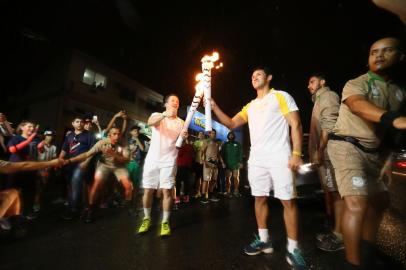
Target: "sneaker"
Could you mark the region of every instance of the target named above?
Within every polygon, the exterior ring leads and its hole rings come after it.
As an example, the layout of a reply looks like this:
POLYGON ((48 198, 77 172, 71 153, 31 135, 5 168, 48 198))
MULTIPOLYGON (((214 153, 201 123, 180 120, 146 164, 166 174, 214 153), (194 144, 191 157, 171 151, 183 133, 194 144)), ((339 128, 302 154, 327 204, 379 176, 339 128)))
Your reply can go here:
POLYGON ((40 212, 40 205, 38 204, 34 204, 33 208, 33 212, 36 213, 40 212))
POLYGON ((288 264, 292 266, 295 270, 307 270, 306 262, 305 261, 301 251, 299 249, 295 249, 293 253, 287 252, 286 261, 287 259, 288 264))
POLYGON ((171 230, 169 224, 169 222, 163 222, 161 225, 161 229, 160 236, 169 236, 171 234, 171 230))
POLYGON ((326 233, 322 233, 316 234, 316 240, 320 242, 324 241, 325 239, 332 238, 336 238, 336 237, 333 232, 329 231, 331 232, 326 233))
POLYGON ((234 192, 233 195, 235 198, 239 198, 242 197, 241 193, 237 192, 234 192))
POLYGON ((225 198, 232 198, 232 197, 231 193, 225 192, 224 195, 225 198))
POLYGON ((344 249, 344 244, 342 240, 339 240, 334 234, 334 238, 333 236, 329 237, 324 237, 321 242, 320 240, 316 245, 317 247, 318 248, 324 251, 332 252, 344 249))
POLYGON ((38 218, 38 214, 34 212, 32 212, 30 213, 25 216, 27 220, 33 220, 37 218, 38 218))
POLYGON ((267 243, 260 241, 259 237, 256 235, 255 234, 255 239, 248 245, 244 248, 244 252, 248 255, 256 255, 262 252, 268 254, 272 253, 273 251, 272 243, 269 240, 267 243))
POLYGON ((210 202, 208 198, 204 198, 199 201, 203 204, 208 204, 210 202))
POLYGON ((220 200, 218 197, 214 196, 213 195, 210 199, 210 201, 215 202, 219 202, 220 200))
POLYGON ((138 228, 138 233, 141 234, 141 233, 145 233, 149 230, 151 223, 151 222, 150 218, 144 218, 142 223, 139 229, 138 228))
POLYGON ((178 195, 175 199, 175 204, 179 204, 181 201, 180 197, 178 195))
POLYGON ((0 228, 3 230, 9 230, 11 229, 11 225, 8 219, 6 218, 0 218, 0 228))

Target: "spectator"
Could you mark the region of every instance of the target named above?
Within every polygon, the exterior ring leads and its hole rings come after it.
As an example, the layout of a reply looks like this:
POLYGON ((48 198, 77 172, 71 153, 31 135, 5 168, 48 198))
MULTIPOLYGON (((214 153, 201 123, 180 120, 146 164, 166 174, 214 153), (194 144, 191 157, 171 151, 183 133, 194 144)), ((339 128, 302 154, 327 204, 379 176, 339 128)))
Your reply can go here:
POLYGON ((94 177, 94 182, 89 193, 89 206, 86 210, 84 216, 84 221, 88 223, 92 222, 95 208, 95 204, 101 184, 106 181, 110 173, 114 173, 118 181, 119 181, 124 185, 126 204, 128 206, 132 197, 132 186, 126 166, 130 159, 130 152, 128 148, 119 145, 118 141, 120 137, 120 130, 117 128, 111 128, 108 132, 108 138, 101 140, 94 145, 89 151, 67 160, 68 165, 70 163, 80 162, 88 159, 92 156, 98 153, 102 153, 97 165, 96 171, 94 177))
MULTIPOLYGON (((63 159, 66 158, 73 158, 89 150, 93 145, 95 141, 94 136, 89 132, 84 130, 84 123, 82 117, 77 117, 72 121, 72 125, 75 130, 66 135, 59 158, 63 159)), ((71 190, 69 196, 69 205, 61 217, 66 220, 71 220, 79 215, 79 205, 82 195, 83 178, 86 170, 88 160, 78 164, 71 164, 65 168, 65 175, 70 181, 70 186, 71 190)))
MULTIPOLYGON (((53 145, 54 134, 51 130, 44 131, 44 140, 38 144, 37 148, 38 150, 38 161, 49 161, 57 157, 57 150, 55 145, 53 145)), ((42 193, 44 189, 49 181, 52 170, 49 168, 45 168, 38 171, 40 177, 37 181, 36 195, 35 198, 34 209, 33 207, 34 212, 39 212, 41 207, 41 201, 42 193)))
POLYGON ((175 204, 180 204, 181 200, 186 203, 190 202, 189 201, 189 191, 191 175, 191 171, 193 163, 195 153, 188 136, 188 138, 185 139, 183 144, 178 153, 177 164, 176 187, 176 195, 175 204), (180 197, 182 185, 183 183, 183 198, 180 197))
POLYGON ((233 179, 234 189, 232 194, 236 197, 242 197, 239 191, 240 175, 240 168, 242 167, 242 163, 243 153, 241 144, 235 140, 235 136, 234 132, 230 131, 227 136, 228 141, 222 145, 222 156, 226 166, 226 195, 230 197, 231 185, 231 179, 233 179))
MULTIPOLYGON (((22 121, 17 129, 17 134, 10 139, 7 145, 10 155, 9 161, 13 162, 30 161, 37 160, 37 145, 40 141, 36 138, 38 127, 35 127, 34 123, 30 121, 22 121)), ((9 176, 9 180, 8 187, 15 187, 21 190, 23 198, 23 208, 27 218, 30 219, 34 219, 38 216, 33 212, 33 207, 36 187, 34 179, 36 178, 36 173, 31 171, 29 172, 18 172, 9 176)))
MULTIPOLYGON (((21 225, 20 219, 16 218, 14 220, 14 224, 10 224, 10 218, 18 216, 21 214, 21 201, 19 193, 16 189, 8 189, 0 192, 0 230, 8 230, 13 229, 16 237, 25 235, 26 231, 21 225)), ((41 162, 7 162, 0 159, 0 173, 20 173, 23 171, 29 171, 43 169, 53 166, 57 166, 60 164, 60 160, 55 159, 51 161, 41 162)), ((29 181, 33 181, 33 179, 26 179, 29 181)))
POLYGON ((134 126, 130 129, 130 133, 131 137, 128 140, 128 144, 130 152, 130 161, 127 167, 131 180, 133 184, 133 196, 132 200, 135 210, 136 208, 136 199, 135 197, 140 187, 141 173, 141 168, 143 160, 143 153, 142 153, 145 149, 145 145, 141 140, 139 136, 140 132, 140 127, 134 126))
POLYGON ((2 113, 0 113, 0 149, 1 147, 0 153, 0 157, 5 158, 6 156, 7 150, 7 146, 6 148, 7 141, 6 139, 10 137, 14 134, 14 131, 10 124, 7 120, 6 116, 2 113))
POLYGON ((195 198, 200 198, 201 196, 201 183, 203 175, 203 169, 202 152, 202 148, 205 138, 203 131, 198 133, 198 138, 193 144, 193 146, 195 154, 195 158, 193 166, 193 168, 195 179, 195 198))
POLYGON ((213 193, 214 188, 217 181, 218 171, 218 165, 225 165, 220 155, 220 148, 219 144, 216 139, 216 132, 217 131, 213 130, 209 132, 209 138, 203 144, 201 154, 202 152, 203 170, 203 175, 202 194, 204 197, 201 201, 201 203, 206 204, 210 201, 215 202, 217 202, 220 200, 213 193), (210 200, 209 199, 209 193, 210 195, 210 200))

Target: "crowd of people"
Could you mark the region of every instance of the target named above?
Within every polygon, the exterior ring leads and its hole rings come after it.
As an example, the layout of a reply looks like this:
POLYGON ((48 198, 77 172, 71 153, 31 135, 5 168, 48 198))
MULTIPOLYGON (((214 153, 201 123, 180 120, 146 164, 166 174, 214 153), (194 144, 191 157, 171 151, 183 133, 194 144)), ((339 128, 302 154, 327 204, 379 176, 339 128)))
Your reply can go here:
MULTIPOLYGON (((159 197, 162 201, 161 237, 171 235, 170 218, 171 210, 179 208, 180 203, 188 204, 192 197, 204 204, 219 202, 219 193, 225 197, 241 197, 239 172, 243 164, 242 145, 236 141, 234 132, 229 132, 226 143, 220 143, 216 138, 216 130, 209 131, 206 138, 202 131, 195 138, 183 129, 183 120, 178 117, 179 99, 176 94, 170 94, 164 99, 165 111, 151 114, 147 122, 153 131, 149 148, 140 137, 140 128, 134 125, 126 136, 127 115, 124 111, 117 113, 103 131, 97 121, 75 116, 72 122, 73 130, 67 133, 59 154, 52 143, 54 135, 53 131, 45 131, 41 140, 38 135, 38 125, 29 121, 23 121, 15 132, 3 114, 0 115, 1 141, 2 150, 8 153, 10 162, 1 162, 1 172, 11 173, 4 183, 4 189, 0 194, 0 226, 6 230, 11 228, 9 216, 22 216, 32 220, 41 208, 41 195, 53 171, 50 166, 62 167, 62 171, 61 196, 66 202, 66 208, 62 216, 66 221, 81 216, 85 222, 93 222, 95 210, 111 200, 124 207, 137 207, 138 190, 143 189, 142 201, 143 219, 136 233, 147 234, 151 225, 151 211, 154 198, 159 197), (174 144, 180 135, 185 141, 179 150, 174 144), (92 131, 93 124, 98 127, 99 139, 92 131), (123 119, 121 127, 117 124, 118 117, 123 119), (108 182, 110 176, 115 176, 116 181, 108 182)), ((368 62, 369 72, 345 83, 341 98, 328 87, 326 75, 314 74, 309 78, 308 87, 314 102, 310 126, 309 155, 311 163, 317 167, 326 198, 326 210, 335 222, 330 233, 317 235, 317 247, 327 251, 346 250, 346 269, 373 269, 376 236, 383 212, 388 206, 388 193, 383 179, 386 174, 381 170, 387 151, 381 141, 386 130, 406 130, 405 104, 405 89, 400 86, 395 75, 398 67, 405 57, 400 41, 394 38, 383 38, 371 45, 368 62)), ((301 117, 295 101, 288 92, 269 87, 274 75, 267 67, 258 67, 253 70, 251 81, 258 96, 232 118, 225 114, 214 100, 210 98, 210 106, 220 122, 232 130, 245 124, 249 127, 251 145, 248 163, 248 179, 251 192, 255 199, 255 211, 258 233, 254 240, 243 249, 249 255, 274 252, 268 225, 270 190, 282 204, 287 237, 286 261, 296 269, 308 269, 303 251, 299 244, 298 206, 294 174, 303 163, 301 117)))
MULTIPOLYGON (((138 215, 140 196, 139 192, 142 187, 146 190, 144 196, 149 196, 149 176, 144 182, 142 174, 148 175, 152 173, 149 166, 156 165, 156 159, 163 159, 163 165, 172 165, 167 174, 173 175, 172 181, 177 184, 153 184, 154 189, 161 188, 156 197, 162 197, 164 202, 164 217, 170 216, 166 213, 173 209, 177 210, 181 203, 186 204, 193 198, 199 199, 202 193, 207 200, 209 191, 201 192, 201 180, 207 159, 212 172, 217 171, 217 165, 210 159, 203 157, 210 151, 203 148, 207 141, 203 132, 199 132, 195 139, 192 134, 186 136, 182 148, 165 157, 153 142, 149 148, 149 137, 140 133, 141 128, 137 125, 132 126, 127 133, 127 116, 125 111, 119 111, 111 120, 105 129, 101 128, 97 117, 89 118, 78 116, 72 119, 72 127, 64 135, 63 142, 59 148, 55 144, 55 132, 50 129, 45 130, 40 134, 38 125, 32 121, 22 121, 15 130, 2 112, 0 115, 1 159, 8 160, 12 164, 20 164, 27 161, 37 161, 44 166, 27 170, 15 171, 0 179, 0 208, 0 229, 11 232, 13 225, 9 221, 18 220, 19 226, 14 226, 20 236, 24 229, 21 225, 26 220, 36 219, 41 212, 42 205, 46 203, 65 204, 60 217, 65 220, 81 219, 86 223, 93 222, 97 209, 112 206, 126 207, 134 215, 138 215), (54 197, 52 201, 43 199, 43 194, 46 189, 50 190, 54 197)), ((219 178, 212 176, 204 182, 211 183, 210 195, 216 191, 226 196, 230 193, 220 189, 220 185, 225 187, 226 177, 219 178)), ((230 131, 229 138, 238 147, 239 152, 222 151, 227 161, 235 152, 238 156, 238 167, 242 166, 242 148, 239 142, 234 141, 234 133, 230 131)), ((216 153, 220 153, 221 142, 212 137, 217 148, 216 153)), ((182 120, 176 119, 177 127, 181 128, 183 124, 182 120)), ((234 181, 236 194, 240 184, 234 181)), ((220 169, 226 170, 223 160, 220 169)), ((169 99, 178 99, 173 94, 169 99)), ((148 199, 152 204, 152 197, 148 199)), ((173 134, 174 138, 179 134, 173 134)))

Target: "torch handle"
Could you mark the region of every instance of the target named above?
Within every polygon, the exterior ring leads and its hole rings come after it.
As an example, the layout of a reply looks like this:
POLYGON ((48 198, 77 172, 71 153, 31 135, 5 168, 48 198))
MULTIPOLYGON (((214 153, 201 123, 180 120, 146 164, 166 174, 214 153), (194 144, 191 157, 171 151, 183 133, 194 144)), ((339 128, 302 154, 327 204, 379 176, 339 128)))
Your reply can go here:
POLYGON ((211 131, 212 129, 212 120, 211 109, 212 111, 211 104, 210 100, 211 98, 211 67, 210 65, 208 69, 206 64, 206 66, 203 65, 204 87, 205 110, 205 131, 211 131))
MULTIPOLYGON (((196 111, 198 107, 202 97, 203 93, 202 92, 200 93, 196 93, 196 95, 194 97, 190 107, 186 118, 184 124, 182 128, 182 132, 188 130, 190 124, 194 114, 196 111)), ((183 139, 182 136, 179 136, 176 142, 176 147, 179 148, 181 147, 183 143, 183 139)))

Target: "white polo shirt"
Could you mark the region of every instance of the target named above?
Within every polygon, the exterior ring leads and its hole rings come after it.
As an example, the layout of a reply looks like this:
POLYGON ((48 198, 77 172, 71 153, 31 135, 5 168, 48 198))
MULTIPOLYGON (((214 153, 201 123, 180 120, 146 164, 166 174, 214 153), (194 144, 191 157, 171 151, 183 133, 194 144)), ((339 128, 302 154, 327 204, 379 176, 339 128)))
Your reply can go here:
MULTIPOLYGON (((146 157, 145 164, 155 163, 159 163, 160 167, 175 166, 178 150, 176 147, 176 141, 182 130, 184 121, 179 118, 172 118, 166 117, 159 123, 158 127, 152 126, 152 134, 151 143, 146 157)), ((152 116, 157 114, 158 113, 153 113, 152 116)))
POLYGON ((287 166, 286 159, 290 157, 291 153, 291 148, 289 132, 289 124, 284 116, 290 112, 299 110, 293 98, 287 92, 271 89, 269 93, 261 99, 257 98, 246 105, 238 114, 242 118, 248 122, 250 134, 251 146, 249 164, 268 167, 277 166, 287 166))

